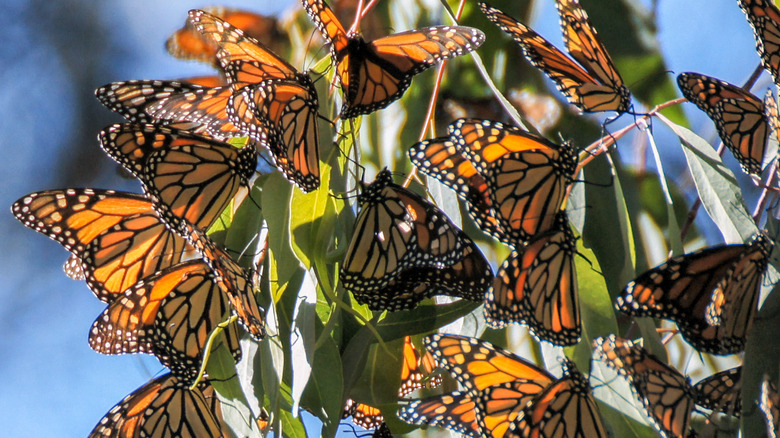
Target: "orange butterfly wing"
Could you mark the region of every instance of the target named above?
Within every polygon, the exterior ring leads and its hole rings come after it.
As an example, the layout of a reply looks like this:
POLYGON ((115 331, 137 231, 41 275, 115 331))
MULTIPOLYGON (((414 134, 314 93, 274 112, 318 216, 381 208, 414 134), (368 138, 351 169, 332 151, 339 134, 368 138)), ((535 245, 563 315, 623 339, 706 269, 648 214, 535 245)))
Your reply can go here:
MULTIPOLYGON (((172 266, 144 279, 127 290, 122 297, 114 301, 94 322, 89 337, 90 346, 97 352, 105 354, 148 353, 153 354, 178 377, 187 382, 193 381, 197 375, 204 355, 204 349, 211 333, 217 326, 228 318, 230 307, 226 296, 212 281, 213 274, 206 264, 199 260, 192 260, 172 266)), ((231 324, 225 329, 227 345, 237 362, 242 357, 236 325, 231 324)), ((226 338, 217 338, 219 342, 224 342, 226 338)))
POLYGON ((573 56, 585 66, 585 69, 563 53, 534 31, 496 8, 480 3, 480 8, 486 16, 502 30, 510 35, 520 46, 529 62, 546 73, 555 83, 558 89, 576 106, 585 112, 610 111, 624 112, 630 108, 630 95, 607 53, 596 37, 595 32, 587 21, 587 17, 577 3, 576 13, 572 13, 573 2, 569 0, 566 4, 558 3, 566 44, 573 56))
POLYGON ((551 342, 557 345, 572 345, 580 342, 581 324, 576 273, 574 258, 576 253, 575 240, 568 223, 565 213, 560 212, 554 229, 530 242, 520 250, 514 251, 500 267, 493 284, 487 293, 484 313, 487 324, 494 328, 504 327, 507 323, 518 322, 526 324, 537 339, 551 342))
POLYGON ((598 338, 593 341, 596 356, 628 380, 636 396, 641 402, 657 430, 664 436, 682 438, 690 435, 690 419, 696 398, 696 394, 688 379, 673 368, 659 360, 643 348, 630 341, 611 335, 606 338, 598 338))
POLYGON ((329 6, 322 0, 303 0, 305 9, 330 46, 332 57, 344 96, 344 105, 341 112, 342 118, 351 118, 384 108, 399 98, 409 86, 413 76, 442 61, 474 50, 484 42, 484 34, 476 29, 459 26, 441 26, 403 32, 368 42, 364 41, 360 35, 347 33, 329 6))
POLYGON ((121 124, 108 127, 99 134, 101 146, 111 157, 141 179, 145 191, 155 202, 155 207, 165 221, 174 229, 178 229, 180 221, 185 220, 197 227, 206 229, 212 225, 234 197, 240 187, 247 186, 255 170, 257 161, 255 148, 249 147, 238 149, 231 145, 188 132, 151 124, 121 124))
POLYGON ((451 136, 464 156, 469 159, 485 180, 494 206, 494 210, 504 232, 510 235, 513 242, 525 242, 542 232, 552 229, 558 212, 564 203, 567 187, 573 180, 577 165, 577 159, 567 142, 560 146, 515 127, 488 120, 460 119, 451 126, 451 136))
POLYGON ((219 422, 211 410, 200 389, 191 390, 173 375, 169 373, 154 379, 136 390, 115 406, 102 418, 90 434, 89 438, 120 437, 132 437, 149 436, 170 438, 187 436, 208 437, 223 437, 219 422))
POLYGON ((736 86, 715 78, 687 71, 678 76, 678 85, 686 98, 706 113, 715 123, 719 134, 724 143, 734 155, 745 172, 760 175, 768 136, 768 120, 766 116, 764 103, 754 95, 736 86))
POLYGON ((18 200, 12 207, 13 215, 26 226, 52 238, 82 260, 81 266, 90 288, 101 301, 111 302, 141 279, 179 262, 187 246, 185 241, 171 232, 155 213, 151 203, 144 196, 107 190, 67 189, 32 193, 18 200))

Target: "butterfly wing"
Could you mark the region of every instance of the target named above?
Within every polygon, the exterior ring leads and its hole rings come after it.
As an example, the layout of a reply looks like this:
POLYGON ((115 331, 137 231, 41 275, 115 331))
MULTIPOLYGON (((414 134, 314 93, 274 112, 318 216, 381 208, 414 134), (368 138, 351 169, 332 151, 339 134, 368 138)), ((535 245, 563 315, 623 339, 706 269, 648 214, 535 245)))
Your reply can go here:
POLYGON ((510 432, 518 414, 522 411, 525 406, 546 387, 548 382, 542 382, 519 380, 512 382, 508 382, 486 388, 480 392, 477 398, 476 415, 478 424, 483 436, 492 438, 511 437, 520 436, 510 432))
POLYGON ((366 188, 359 198, 361 209, 340 275, 344 287, 352 292, 358 302, 367 303, 372 310, 387 309, 398 310, 412 307, 423 298, 437 294, 446 294, 480 301, 492 275, 489 266, 475 244, 460 230, 455 227, 443 213, 417 195, 392 183, 390 172, 382 171, 371 185, 366 188))
POLYGON ((686 72, 678 76, 678 85, 685 97, 706 113, 715 123, 721 139, 734 155, 745 172, 753 174, 760 174, 768 135, 768 121, 766 116, 764 103, 754 95, 736 86, 714 78, 696 73, 686 72))
POLYGON ((342 109, 342 117, 351 118, 363 114, 367 114, 386 107, 401 97, 409 86, 413 76, 435 65, 444 60, 465 54, 479 47, 484 41, 484 34, 477 29, 460 26, 439 26, 397 33, 368 43, 362 41, 359 36, 352 36, 353 44, 348 46, 348 55, 337 59, 337 69, 345 97, 345 103, 342 109))
POLYGON ((738 3, 747 16, 748 21, 753 29, 756 40, 758 52, 765 69, 771 73, 776 83, 780 82, 780 10, 773 2, 765 0, 738 0, 738 3))
MULTIPOLYGON (((201 260, 192 260, 171 267, 145 278, 125 292, 123 297, 113 302, 96 320, 90 332, 89 343, 94 350, 104 354, 145 353, 153 354, 178 377, 188 382, 194 380, 199 371, 208 339, 215 328, 228 318, 230 307, 226 295, 213 283, 211 270, 201 260)), ((237 362, 242 357, 236 326, 231 324, 225 329, 226 337, 227 345, 237 362)))
POLYGON ((177 230, 182 219, 200 228, 207 229, 223 211, 241 186, 248 186, 250 176, 254 173, 257 160, 254 148, 248 147, 238 149, 226 143, 216 141, 191 133, 154 125, 112 125, 100 133, 101 146, 111 157, 132 171, 141 179, 145 190, 153 200, 156 209, 168 224, 177 230))
POLYGON ((659 360, 643 348, 633 344, 633 342, 611 335, 606 338, 597 338, 594 342, 595 354, 608 365, 628 380, 636 396, 640 400, 657 430, 666 438, 689 436, 691 414, 696 398, 696 394, 688 379, 677 371, 659 360))
POLYGON ((341 112, 343 119, 370 113, 386 107, 400 97, 408 87, 413 76, 442 61, 474 50, 484 42, 484 34, 476 29, 460 26, 441 26, 398 33, 366 43, 358 34, 349 35, 328 5, 322 0, 302 0, 306 11, 329 45, 333 61, 336 66, 336 73, 344 93, 344 105, 341 112))
POLYGON ((706 320, 712 327, 703 330, 702 337, 706 339, 714 339, 718 342, 712 342, 705 346, 705 350, 714 351, 714 354, 727 354, 744 350, 748 330, 750 329, 756 309, 762 283, 763 275, 767 268, 769 256, 773 245, 765 234, 758 234, 749 242, 737 261, 731 266, 725 276, 718 285, 714 288, 712 298, 707 309, 706 320))
POLYGON ((63 265, 63 270, 68 277, 74 280, 86 280, 86 275, 83 269, 81 260, 78 256, 71 254, 63 265))
POLYGON ((561 209, 566 195, 566 188, 573 180, 577 162, 576 157, 568 144, 558 146, 542 138, 530 134, 517 128, 489 120, 461 119, 451 125, 451 137, 456 140, 461 153, 471 161, 486 181, 502 229, 511 234, 515 241, 526 242, 539 233, 553 228, 557 212, 561 209))
POLYGON ((465 392, 456 391, 448 394, 434 396, 412 402, 398 411, 398 418, 408 423, 421 425, 426 424, 430 426, 442 427, 470 437, 480 437, 480 431, 476 419, 476 402, 465 392))
MULTIPOLYGON (((308 15, 322 35, 330 49, 334 63, 338 64, 340 57, 344 57, 348 56, 347 49, 349 42, 349 38, 345 29, 333 11, 325 1, 321 0, 303 0, 303 5, 308 15)), ((336 75, 339 77, 343 76, 340 70, 336 75)))
POLYGON ((239 322, 254 340, 260 341, 264 338, 266 333, 263 314, 255 295, 255 284, 250 273, 240 266, 208 236, 201 231, 193 227, 187 222, 182 221, 180 225, 180 232, 186 239, 198 252, 201 258, 213 272, 212 278, 215 283, 227 296, 232 306, 233 312, 237 317, 239 322))
POLYGON ((317 96, 309 80, 306 86, 302 86, 299 81, 279 80, 268 80, 255 85, 248 86, 233 95, 227 104, 231 120, 252 138, 268 144, 277 166, 287 178, 294 182, 305 192, 309 192, 319 187, 319 148, 318 107, 317 96))
POLYGON ((268 79, 294 79, 298 74, 296 69, 257 40, 249 36, 226 21, 204 11, 200 10, 190 10, 189 15, 189 20, 200 33, 207 39, 212 41, 218 45, 219 49, 217 56, 234 90, 238 90, 244 86, 268 79))
MULTIPOLYGON (((557 87, 569 100, 573 104, 584 112, 613 111, 626 112, 630 104, 630 97, 626 88, 621 83, 620 87, 603 83, 601 77, 587 71, 534 31, 496 8, 480 3, 480 8, 487 17, 502 30, 510 35, 521 48, 526 58, 532 64, 543 71, 555 83, 557 87)), ((611 65, 598 67, 602 71, 612 70, 617 73, 611 65)), ((571 35, 572 44, 579 35, 571 35)), ((568 38, 566 30, 563 38, 568 38)))
POLYGON ((233 93, 229 86, 223 86, 211 88, 174 81, 142 80, 144 81, 128 81, 112 83, 96 89, 96 96, 103 105, 133 122, 172 125, 176 128, 193 131, 223 140, 242 135, 229 119, 226 111, 227 101, 233 93))
POLYGON ((423 341, 426 347, 433 355, 439 365, 447 369, 473 397, 477 397, 480 391, 492 386, 518 381, 541 387, 549 386, 555 379, 552 375, 512 353, 495 346, 488 342, 475 338, 453 335, 435 334, 424 337, 423 341))
MULTIPOLYGON (((188 20, 183 27, 170 36, 166 42, 166 48, 171 55, 178 58, 188 60, 195 60, 220 66, 216 56, 219 47, 214 41, 201 35, 188 20)), ((239 9, 220 7, 208 7, 202 9, 208 13, 221 18, 236 28, 240 29, 248 35, 268 45, 272 43, 281 36, 277 28, 278 23, 274 18, 239 9)))
POLYGON ((523 409, 511 425, 510 430, 520 436, 538 436, 542 437, 555 436, 580 437, 601 437, 605 438, 609 436, 600 415, 598 407, 592 395, 590 386, 587 380, 576 368, 573 362, 567 359, 564 363, 564 374, 562 378, 538 394, 523 409))
POLYGON ((187 436, 210 437, 222 437, 223 435, 218 422, 199 389, 191 390, 172 374, 169 373, 154 379, 136 390, 115 406, 102 418, 90 434, 89 438, 112 438, 149 436, 170 438, 187 436))
POLYGON ((612 60, 600 40, 585 11, 581 6, 579 0, 557 0, 556 5, 560 15, 566 49, 600 84, 613 90, 613 100, 605 103, 600 102, 599 92, 591 98, 583 86, 581 98, 585 107, 592 108, 591 103, 595 102, 595 109, 604 106, 615 106, 618 112, 628 111, 630 104, 630 94, 612 60))
POLYGON ((487 183, 471 162, 464 155, 459 152, 455 143, 448 137, 443 137, 417 143, 410 148, 409 155, 412 162, 416 167, 429 176, 433 177, 454 190, 463 199, 467 202, 467 210, 472 218, 481 229, 496 239, 508 244, 511 240, 502 229, 493 209, 493 202, 488 191, 487 183))
POLYGON ((486 297, 485 318, 489 326, 499 328, 513 322, 523 322, 528 325, 531 332, 537 339, 551 342, 557 345, 573 345, 580 341, 581 325, 574 257, 576 250, 574 237, 570 229, 565 213, 561 212, 558 216, 554 230, 547 233, 532 241, 519 252, 515 251, 502 265, 486 297))
POLYGON ((20 199, 12 205, 13 215, 26 226, 51 237, 80 259, 88 285, 98 298, 107 302, 112 301, 140 279, 179 262, 187 246, 185 241, 171 232, 158 217, 149 201, 141 195, 103 190, 77 189, 66 189, 32 193, 20 199))
POLYGON ((744 349, 745 335, 751 321, 761 277, 766 267, 766 261, 771 247, 765 237, 759 236, 749 244, 725 245, 708 248, 674 258, 644 273, 628 284, 616 302, 616 308, 633 316, 647 316, 668 319, 676 322, 686 340, 698 350, 715 354, 730 354, 744 349), (714 325, 720 314, 727 314, 728 323, 714 325))
POLYGON ((353 423, 365 429, 378 429, 384 422, 384 418, 379 409, 366 404, 356 402, 352 399, 348 399, 343 413, 342 418, 346 418, 352 416, 353 423))
POLYGON ((742 381, 741 376, 742 366, 730 369, 715 374, 698 382, 694 386, 694 390, 697 394, 697 399, 696 404, 711 410, 724 412, 739 417, 742 409, 741 396, 742 381))

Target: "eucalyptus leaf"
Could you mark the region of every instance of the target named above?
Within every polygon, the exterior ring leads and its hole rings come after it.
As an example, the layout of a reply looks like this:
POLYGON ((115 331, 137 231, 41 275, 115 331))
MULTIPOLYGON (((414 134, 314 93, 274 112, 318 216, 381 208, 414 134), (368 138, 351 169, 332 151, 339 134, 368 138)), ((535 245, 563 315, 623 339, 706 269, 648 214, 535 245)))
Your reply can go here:
POLYGON ((708 142, 688 129, 674 123, 665 117, 658 116, 680 139, 688 165, 702 203, 708 214, 718 227, 727 243, 742 243, 755 233, 757 229, 745 205, 734 175, 723 163, 721 159, 708 142))

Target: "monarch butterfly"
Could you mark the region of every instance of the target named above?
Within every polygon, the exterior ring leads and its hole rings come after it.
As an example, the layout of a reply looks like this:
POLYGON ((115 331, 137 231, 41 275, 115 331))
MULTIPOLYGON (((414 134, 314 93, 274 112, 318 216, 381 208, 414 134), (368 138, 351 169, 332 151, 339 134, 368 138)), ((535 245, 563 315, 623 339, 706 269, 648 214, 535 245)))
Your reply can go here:
POLYGON ((259 42, 228 23, 203 11, 191 10, 189 16, 196 29, 219 46, 217 56, 227 76, 233 92, 225 107, 231 121, 254 140, 268 144, 279 168, 306 193, 319 187, 318 103, 316 90, 308 74, 299 73, 294 67, 274 54, 259 42))
POLYGON ((547 341, 557 345, 573 345, 580 341, 581 327, 576 272, 573 259, 576 252, 575 241, 564 212, 559 212, 554 228, 530 242, 520 250, 514 250, 499 269, 493 284, 487 293, 484 313, 487 324, 493 328, 501 328, 512 322, 524 322, 537 339, 547 341))
MULTIPOLYGON (((203 10, 226 21, 237 28, 241 29, 248 35, 260 41, 267 46, 274 46, 278 48, 282 35, 278 28, 278 22, 274 17, 266 16, 243 10, 223 7, 207 7, 203 10)), ((180 59, 193 60, 220 66, 216 56, 219 46, 212 41, 204 38, 192 25, 188 20, 183 27, 171 35, 166 42, 166 48, 171 55, 180 59)))
POLYGON ((432 376, 426 383, 425 380, 435 370, 436 366, 434 359, 427 350, 424 355, 420 355, 412 342, 411 336, 405 336, 402 352, 401 386, 398 392, 399 397, 404 397, 414 391, 427 386, 431 388, 439 386, 443 380, 441 376, 432 376))
POLYGON ((468 213, 481 230, 498 240, 507 243, 511 242, 510 238, 502 228, 497 218, 485 178, 479 173, 474 165, 458 150, 456 142, 449 137, 440 137, 417 143, 411 147, 408 153, 413 164, 424 173, 435 178, 454 190, 461 198, 465 200, 468 213))
POLYGON ((641 347, 628 340, 617 337, 613 334, 605 338, 596 338, 593 342, 597 356, 627 380, 636 396, 640 400, 653 424, 660 434, 665 438, 695 436, 694 432, 690 429, 690 417, 696 398, 696 393, 688 378, 664 363, 641 347))
POLYGON ((169 230, 156 214, 150 201, 141 195, 107 190, 77 189, 65 189, 31 193, 17 200, 12 206, 12 214, 26 226, 48 236, 62 245, 79 259, 88 286, 99 299, 106 302, 113 302, 123 292, 141 279, 179 262, 187 246, 186 241, 169 230))
POLYGON ((420 425, 424 424, 437 427, 443 427, 466 436, 477 438, 481 436, 476 417, 476 403, 466 392, 456 391, 448 394, 433 396, 415 401, 407 405, 398 411, 398 418, 408 423, 420 425))
POLYGON ((541 70, 554 81, 558 89, 567 97, 570 102, 584 112, 614 111, 621 113, 630 110, 631 96, 613 62, 599 39, 586 13, 577 0, 557 0, 556 4, 560 17, 566 48, 574 60, 570 58, 531 29, 499 10, 484 3, 479 3, 480 8, 487 18, 512 37, 520 46, 529 62, 541 70))
POLYGON ((733 85, 715 78, 691 72, 686 72, 679 75, 677 79, 678 85, 684 96, 707 114, 715 122, 720 138, 733 154, 745 172, 752 174, 760 174, 768 135, 768 120, 766 116, 764 103, 751 93, 733 85))
POLYGON ((732 354, 744 350, 747 332, 752 322, 763 276, 773 244, 764 234, 757 234, 748 244, 714 246, 674 258, 644 273, 628 284, 616 302, 616 308, 633 316, 647 316, 668 319, 676 322, 687 342, 700 351, 719 355, 732 354))
POLYGON ((541 232, 552 229, 555 223, 556 214, 561 208, 565 198, 567 186, 573 182, 578 160, 568 142, 560 146, 515 127, 488 120, 461 119, 450 125, 450 135, 456 142, 462 154, 470 161, 485 180, 500 227, 509 236, 511 246, 528 241, 541 232))
POLYGON ((208 236, 185 221, 181 221, 178 231, 196 250, 202 259, 213 271, 212 280, 227 296, 232 306, 233 312, 237 317, 239 322, 247 331, 251 337, 258 341, 262 340, 266 333, 263 316, 255 295, 255 285, 253 273, 246 270, 240 266, 208 236))
POLYGON ((444 60, 462 55, 476 49, 484 42, 485 35, 477 29, 460 26, 439 26, 403 32, 367 42, 358 34, 346 32, 331 8, 322 0, 302 0, 308 14, 325 39, 330 48, 332 60, 336 67, 336 76, 340 82, 344 97, 344 102, 341 112, 341 118, 351 118, 384 108, 401 97, 410 84, 413 76, 444 60))
POLYGON ((378 174, 374 182, 364 189, 358 199, 361 208, 356 221, 355 230, 339 275, 345 289, 351 291, 359 303, 366 304, 373 310, 401 310, 411 308, 424 298, 439 294, 454 296, 476 301, 482 299, 492 276, 490 266, 474 243, 460 230, 456 228, 442 212, 413 193, 393 183, 390 171, 384 170, 378 174))
POLYGON ((738 0, 739 5, 744 12, 754 32, 758 52, 765 69, 770 72, 774 79, 774 83, 780 83, 780 43, 780 11, 773 2, 762 0, 738 0))
POLYGON ((201 383, 198 388, 192 389, 173 374, 169 373, 152 380, 136 390, 112 408, 99 422, 89 435, 90 438, 113 437, 164 437, 169 438, 189 436, 194 437, 223 437, 219 419, 222 413, 215 413, 203 395, 202 389, 213 391, 207 382, 201 383))
POLYGON ((604 437, 608 436, 586 378, 579 372, 571 361, 565 360, 563 378, 557 379, 546 371, 509 352, 478 339, 452 335, 435 334, 425 337, 424 342, 439 364, 447 369, 467 391, 468 395, 476 401, 476 415, 481 434, 495 437, 510 436, 553 436, 573 436, 604 437))
POLYGON ((216 141, 188 132, 151 124, 117 124, 104 129, 99 136, 101 147, 115 160, 140 179, 162 218, 174 229, 178 229, 181 219, 202 228, 208 228, 223 211, 241 186, 247 186, 257 164, 257 155, 254 148, 246 147, 238 149, 229 144, 216 141))
POLYGON ((694 390, 697 394, 696 399, 696 404, 705 408, 715 411, 721 411, 734 416, 739 417, 742 409, 741 396, 742 381, 741 376, 742 366, 730 369, 715 374, 698 382, 694 386, 694 390))
MULTIPOLYGON (((215 284, 212 278, 214 274, 202 260, 192 260, 172 266, 144 279, 124 292, 123 296, 115 300, 95 321, 89 334, 89 344, 96 351, 104 354, 145 353, 153 354, 182 381, 191 382, 197 375, 204 356, 204 349, 213 329, 227 318, 230 308, 227 297, 215 284)), ((225 329, 226 343, 237 362, 242 358, 238 332, 234 323, 225 329)))
POLYGON ((229 86, 209 87, 177 81, 134 80, 111 83, 98 88, 95 92, 97 99, 109 109, 120 114, 131 122, 141 123, 164 124, 210 136, 220 140, 226 140, 243 135, 230 120, 226 111, 227 102, 233 92, 229 86))
POLYGON ((780 397, 774 384, 767 376, 765 376, 761 388, 759 400, 759 407, 766 417, 767 429, 767 435, 771 438, 777 438, 780 434, 780 397))

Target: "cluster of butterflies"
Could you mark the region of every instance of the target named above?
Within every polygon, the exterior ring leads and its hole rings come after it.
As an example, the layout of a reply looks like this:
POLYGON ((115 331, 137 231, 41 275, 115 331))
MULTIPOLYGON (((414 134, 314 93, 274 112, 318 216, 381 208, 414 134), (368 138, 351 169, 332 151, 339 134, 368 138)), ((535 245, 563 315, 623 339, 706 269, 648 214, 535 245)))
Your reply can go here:
MULTIPOLYGON (((102 149, 142 183, 144 195, 89 189, 48 190, 23 196, 11 208, 22 223, 58 241, 72 253, 65 272, 82 280, 107 307, 90 329, 89 346, 103 354, 146 353, 155 355, 171 371, 141 387, 109 411, 90 436, 224 436, 221 407, 208 378, 199 379, 210 335, 224 326, 220 339, 240 361, 239 328, 222 324, 232 314, 255 341, 266 335, 262 310, 255 295, 257 273, 241 266, 205 233, 241 190, 250 187, 258 159, 268 150, 279 170, 305 193, 319 189, 319 101, 313 80, 236 26, 244 17, 223 11, 223 18, 202 10, 192 10, 185 28, 169 40, 168 49, 178 56, 203 60, 219 67, 222 76, 179 81, 131 81, 111 83, 95 91, 99 101, 131 122, 109 126, 98 135, 102 149), (230 142, 233 138, 249 138, 242 148, 230 142)), ((394 181, 385 169, 358 195, 359 213, 338 279, 358 302, 380 312, 410 309, 429 296, 446 295, 485 303, 484 316, 490 328, 523 323, 538 340, 565 347, 579 343, 582 332, 575 268, 576 240, 563 208, 580 163, 570 143, 557 144, 519 128, 488 120, 459 118, 448 127, 447 135, 416 143, 408 152, 417 169, 456 191, 479 229, 512 249, 496 275, 474 242, 434 205, 394 181)), ((434 334, 423 339, 428 352, 419 355, 408 337, 404 341, 401 398, 420 388, 438 387, 437 366, 450 372, 464 390, 410 402, 397 415, 410 423, 440 426, 471 436, 608 436, 587 380, 568 359, 560 379, 515 355, 478 339, 434 334)), ((616 308, 630 315, 673 320, 686 340, 699 351, 719 355, 743 352, 773 241, 760 232, 747 244, 716 246, 671 259, 634 279, 617 299, 616 308)), ((442 61, 476 50, 485 40, 482 31, 464 26, 439 26, 399 33, 371 41, 346 30, 323 0, 303 0, 303 6, 329 46, 336 79, 342 89, 340 118, 349 119, 387 107, 404 94, 414 75, 442 61)), ((557 0, 568 56, 523 24, 483 2, 478 5, 487 18, 513 37, 531 63, 545 72, 573 105, 586 112, 630 112, 630 94, 578 0, 557 0)), ((596 355, 628 380, 661 436, 692 437, 689 422, 694 405, 739 416, 740 370, 726 370, 695 384, 636 344, 613 336, 595 340, 596 355)), ((677 78, 683 94, 715 120, 721 137, 747 173, 760 174, 769 130, 780 124, 764 102, 739 87, 696 73, 684 73, 677 78)), ((780 11, 764 0, 739 0, 755 29, 763 62, 778 82, 780 11)), ((379 409, 349 400, 344 415, 382 437, 390 434, 379 409)), ((774 434, 780 420, 777 390, 766 380, 760 402, 774 434)))

